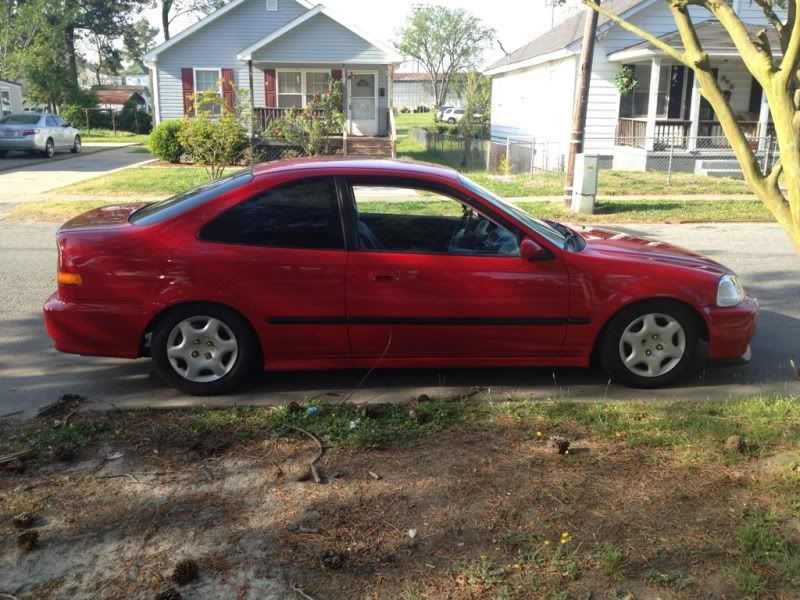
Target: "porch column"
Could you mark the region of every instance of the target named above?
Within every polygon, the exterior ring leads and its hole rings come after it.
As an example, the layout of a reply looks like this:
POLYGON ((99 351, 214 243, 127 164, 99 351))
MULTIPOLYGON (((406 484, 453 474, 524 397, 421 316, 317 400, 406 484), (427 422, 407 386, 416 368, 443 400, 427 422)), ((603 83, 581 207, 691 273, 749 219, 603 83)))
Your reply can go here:
POLYGON ((767 146, 768 128, 770 112, 765 91, 762 89, 758 126, 757 130, 758 134, 758 152, 764 152, 767 146))
POLYGON ((690 151, 697 151, 697 140, 699 129, 699 125, 701 98, 699 82, 697 77, 694 77, 692 91, 690 109, 690 117, 689 138, 687 148, 690 151))
POLYGON ((656 131, 656 124, 657 108, 661 59, 654 57, 651 61, 651 67, 646 128, 645 150, 652 151, 654 146, 656 131))
POLYGON ((254 96, 254 81, 252 60, 248 60, 249 93, 250 113, 250 134, 252 138, 255 132, 255 127, 254 96))

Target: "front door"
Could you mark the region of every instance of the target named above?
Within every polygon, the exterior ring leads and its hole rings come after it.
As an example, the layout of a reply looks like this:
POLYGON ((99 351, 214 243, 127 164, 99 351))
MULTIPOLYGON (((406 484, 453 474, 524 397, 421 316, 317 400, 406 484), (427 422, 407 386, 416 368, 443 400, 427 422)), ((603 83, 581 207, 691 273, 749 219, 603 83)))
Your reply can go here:
POLYGON ((377 72, 350 72, 348 91, 349 103, 349 133, 353 135, 370 136, 377 135, 378 131, 377 98, 376 92, 377 82, 377 72))
POLYGON ((348 259, 346 292, 347 318, 352 357, 359 358, 483 360, 489 358, 552 356, 560 354, 569 314, 568 274, 560 260, 527 261, 520 256, 519 233, 446 193, 409 182, 387 183, 352 178, 350 200, 355 202, 352 229, 357 242, 348 259))

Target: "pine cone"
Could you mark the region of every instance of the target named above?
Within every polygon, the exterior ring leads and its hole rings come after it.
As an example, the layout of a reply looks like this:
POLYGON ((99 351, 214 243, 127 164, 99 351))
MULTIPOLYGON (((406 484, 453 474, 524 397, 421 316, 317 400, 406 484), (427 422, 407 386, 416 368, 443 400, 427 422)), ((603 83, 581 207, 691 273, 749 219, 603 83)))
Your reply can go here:
POLYGON ((155 596, 155 600, 182 600, 182 595, 174 588, 169 588, 160 592, 155 596))
POLYGON ((568 451, 570 446, 570 442, 567 438, 559 436, 550 436, 551 447, 555 448, 559 454, 566 454, 568 451))
POLYGON ((39 538, 39 533, 35 530, 28 530, 19 535, 17 539, 17 545, 20 550, 25 553, 31 552, 38 546, 39 538))
POLYGON ((33 524, 35 520, 35 516, 31 513, 22 513, 17 515, 12 518, 12 523, 14 527, 20 530, 26 529, 30 528, 33 524))
POLYGON ((191 559, 186 559, 177 563, 175 567, 171 578, 177 585, 185 585, 197 579, 199 575, 199 568, 197 562, 191 559))
POLYGON ((333 570, 338 570, 343 566, 344 562, 344 557, 340 554, 334 551, 330 550, 323 553, 320 558, 323 567, 333 570))

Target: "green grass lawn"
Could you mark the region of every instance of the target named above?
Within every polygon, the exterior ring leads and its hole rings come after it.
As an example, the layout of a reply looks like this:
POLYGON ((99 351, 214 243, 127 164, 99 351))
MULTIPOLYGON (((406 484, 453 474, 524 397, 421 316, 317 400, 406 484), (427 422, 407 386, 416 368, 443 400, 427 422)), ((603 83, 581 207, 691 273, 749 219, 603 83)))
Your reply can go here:
POLYGON ((128 143, 147 144, 149 137, 147 134, 136 134, 124 131, 117 131, 116 134, 113 130, 103 129, 86 129, 80 128, 80 132, 81 138, 84 143, 94 143, 113 142, 128 143))
MULTIPOLYGON (((208 177, 204 168, 191 166, 171 166, 167 167, 143 167, 131 168, 53 190, 52 194, 87 195, 128 196, 148 195, 161 196, 177 194, 207 182, 208 177)), ((232 173, 239 168, 226 170, 225 175, 232 173)))
POLYGON ((435 112, 430 112, 426 113, 400 113, 396 115, 396 131, 399 136, 406 136, 411 128, 423 128, 434 125, 435 112))

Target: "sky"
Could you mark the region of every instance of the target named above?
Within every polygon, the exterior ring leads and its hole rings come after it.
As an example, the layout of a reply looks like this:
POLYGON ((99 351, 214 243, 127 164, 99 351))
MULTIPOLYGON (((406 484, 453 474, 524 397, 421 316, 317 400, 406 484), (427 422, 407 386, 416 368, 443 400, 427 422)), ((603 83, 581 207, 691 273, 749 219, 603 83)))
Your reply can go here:
MULTIPOLYGON (((553 9, 546 5, 549 0, 438 0, 432 2, 405 0, 324 0, 322 3, 347 21, 380 39, 391 42, 415 4, 441 4, 452 8, 461 7, 477 16, 497 31, 497 37, 507 51, 511 52, 550 28, 553 21, 553 9)), ((484 54, 484 65, 504 56, 496 43, 484 54)), ((191 24, 195 19, 180 19, 170 28, 173 35, 191 24)), ((151 9, 146 14, 152 24, 160 28, 160 14, 158 9, 151 9)), ((559 21, 559 14, 555 13, 555 22, 559 21)), ((283 2, 293 0, 279 0, 283 2)))

